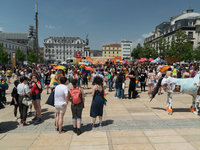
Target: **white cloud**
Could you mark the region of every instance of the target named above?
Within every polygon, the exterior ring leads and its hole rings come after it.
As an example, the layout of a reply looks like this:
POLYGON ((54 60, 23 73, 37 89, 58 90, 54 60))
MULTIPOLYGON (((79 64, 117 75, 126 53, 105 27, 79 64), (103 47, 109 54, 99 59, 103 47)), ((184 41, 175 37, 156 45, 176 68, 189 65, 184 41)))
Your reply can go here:
MULTIPOLYGON (((46 28, 52 28, 50 29, 57 28, 55 26, 51 26, 45 25, 46 28)), ((59 26, 58 28, 60 28, 59 26)))
POLYGON ((132 42, 132 45, 134 49, 138 44, 139 42, 142 46, 143 45, 143 41, 142 38, 138 38, 138 39, 132 42))
POLYGON ((0 27, 0 31, 3 31, 3 27, 0 27))
POLYGON ((143 34, 142 37, 145 38, 146 38, 152 35, 152 32, 151 32, 147 34, 143 34))

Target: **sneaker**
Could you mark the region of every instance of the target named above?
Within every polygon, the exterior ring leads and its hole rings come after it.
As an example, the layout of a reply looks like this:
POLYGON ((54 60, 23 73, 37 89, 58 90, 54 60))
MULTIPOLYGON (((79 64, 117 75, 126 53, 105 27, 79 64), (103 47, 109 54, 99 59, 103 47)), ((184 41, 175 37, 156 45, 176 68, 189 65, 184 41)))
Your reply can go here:
POLYGON ((13 118, 16 120, 19 118, 15 117, 13 118))
POLYGON ((22 125, 23 122, 21 118, 20 122, 22 125))
POLYGON ((97 124, 100 126, 98 127, 102 127, 102 123, 97 124))
POLYGON ((95 127, 95 125, 93 124, 91 124, 93 130, 95 127))
POLYGON ((36 124, 41 122, 41 118, 37 118, 37 120, 33 123, 36 124))
POLYGON ((39 118, 35 117, 31 119, 30 120, 30 121, 34 121, 38 119, 39 118))
POLYGON ((66 133, 63 131, 59 131, 59 134, 66 133))
POLYGON ((80 129, 77 129, 77 134, 78 136, 82 133, 80 129))
MULTIPOLYGON (((61 132, 66 132, 66 130, 62 128, 61 132)), ((54 129, 57 131, 59 131, 59 128, 54 129)))
POLYGON ((73 132, 76 133, 77 133, 77 128, 73 128, 73 132))
POLYGON ((24 126, 28 125, 27 124, 24 120, 23 125, 24 126))

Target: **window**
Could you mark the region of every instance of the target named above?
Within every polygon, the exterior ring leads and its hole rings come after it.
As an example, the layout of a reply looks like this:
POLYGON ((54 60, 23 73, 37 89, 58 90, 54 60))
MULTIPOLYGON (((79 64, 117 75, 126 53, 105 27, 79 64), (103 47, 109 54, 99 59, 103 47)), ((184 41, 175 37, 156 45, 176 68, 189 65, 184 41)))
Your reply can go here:
POLYGON ((119 52, 116 53, 119 54, 119 52))
POLYGON ((113 53, 114 55, 114 50, 113 53))
POLYGON ((60 58, 61 60, 61 55, 60 58))
POLYGON ((193 32, 188 32, 188 38, 191 39, 193 38, 193 32))
POLYGON ((189 27, 193 27, 193 22, 191 21, 189 21, 188 24, 189 27))
POLYGON ((180 28, 181 27, 181 23, 178 23, 177 27, 180 28))
POLYGON ((60 56, 62 54, 60 51, 60 56))
POLYGON ((109 49, 110 51, 110 48, 109 49))
POLYGON ((58 60, 58 55, 57 58, 58 60))
POLYGON ((103 56, 106 57, 106 55, 103 56))
POLYGON ((113 49, 114 51, 114 46, 113 49))
POLYGON ((103 48, 106 50, 106 47, 103 48))
POLYGON ((109 53, 110 55, 110 50, 109 53))
POLYGON ((106 51, 103 53, 106 54, 106 51))

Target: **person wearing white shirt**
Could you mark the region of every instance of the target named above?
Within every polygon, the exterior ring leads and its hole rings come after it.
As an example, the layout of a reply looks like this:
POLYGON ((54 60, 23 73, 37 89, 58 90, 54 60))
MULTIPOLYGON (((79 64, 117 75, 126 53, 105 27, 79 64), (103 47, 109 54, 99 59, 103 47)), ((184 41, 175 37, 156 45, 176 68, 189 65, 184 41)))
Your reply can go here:
POLYGON ((69 91, 67 86, 65 85, 67 82, 67 78, 65 77, 61 77, 60 80, 60 84, 56 86, 54 93, 54 105, 56 109, 56 130, 60 132, 58 133, 61 133, 65 131, 66 130, 62 129, 63 119, 69 99, 68 98, 68 91, 69 91))

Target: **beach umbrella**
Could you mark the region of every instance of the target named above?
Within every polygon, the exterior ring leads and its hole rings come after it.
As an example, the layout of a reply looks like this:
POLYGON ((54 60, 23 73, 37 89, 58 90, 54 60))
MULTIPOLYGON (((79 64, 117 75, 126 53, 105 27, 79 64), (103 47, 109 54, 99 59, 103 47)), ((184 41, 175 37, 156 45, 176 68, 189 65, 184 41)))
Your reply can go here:
POLYGON ((52 63, 51 62, 50 66, 56 66, 56 64, 52 63))
POLYGON ((59 66, 56 66, 52 69, 62 69, 60 70, 66 69, 66 67, 61 65, 57 65, 59 66))

